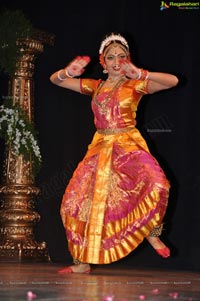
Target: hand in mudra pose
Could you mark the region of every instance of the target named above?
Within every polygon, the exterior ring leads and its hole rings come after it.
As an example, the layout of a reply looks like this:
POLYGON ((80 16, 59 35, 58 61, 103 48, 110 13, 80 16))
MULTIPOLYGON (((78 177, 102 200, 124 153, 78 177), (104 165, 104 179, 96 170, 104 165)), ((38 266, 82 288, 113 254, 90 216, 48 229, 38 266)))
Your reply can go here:
MULTIPOLYGON (((137 67, 128 59, 122 59, 124 60, 120 60, 120 65, 122 73, 123 74, 127 77, 133 79, 140 79, 142 75, 142 69, 141 69, 137 67)), ((143 74, 143 78, 141 79, 148 79, 148 73, 145 69, 145 74, 143 74)))
POLYGON ((73 61, 69 63, 65 68, 66 74, 67 72, 69 76, 73 77, 80 76, 85 70, 84 68, 87 66, 90 61, 90 57, 88 56, 77 56, 73 61))

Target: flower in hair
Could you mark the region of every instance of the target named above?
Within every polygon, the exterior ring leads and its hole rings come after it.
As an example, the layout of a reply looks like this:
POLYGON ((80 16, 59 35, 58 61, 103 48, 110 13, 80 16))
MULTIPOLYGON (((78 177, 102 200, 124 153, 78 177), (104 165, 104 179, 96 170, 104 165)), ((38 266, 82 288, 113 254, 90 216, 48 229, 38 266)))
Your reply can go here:
POLYGON ((127 42, 124 37, 119 34, 116 34, 112 33, 112 34, 106 37, 102 42, 100 46, 99 53, 100 54, 102 54, 104 50, 104 48, 110 44, 110 43, 114 41, 118 41, 128 49, 129 49, 128 43, 127 42))

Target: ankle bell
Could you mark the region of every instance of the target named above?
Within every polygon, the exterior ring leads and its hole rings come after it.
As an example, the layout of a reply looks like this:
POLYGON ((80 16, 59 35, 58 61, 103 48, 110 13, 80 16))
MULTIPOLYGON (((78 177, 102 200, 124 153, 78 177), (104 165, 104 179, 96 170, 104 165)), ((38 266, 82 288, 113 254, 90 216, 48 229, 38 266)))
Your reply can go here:
POLYGON ((157 226, 150 232, 149 236, 152 237, 157 237, 161 235, 162 233, 163 228, 163 224, 162 224, 158 226, 157 226))
POLYGON ((78 265, 82 263, 82 262, 77 259, 73 259, 73 263, 76 265, 78 265))

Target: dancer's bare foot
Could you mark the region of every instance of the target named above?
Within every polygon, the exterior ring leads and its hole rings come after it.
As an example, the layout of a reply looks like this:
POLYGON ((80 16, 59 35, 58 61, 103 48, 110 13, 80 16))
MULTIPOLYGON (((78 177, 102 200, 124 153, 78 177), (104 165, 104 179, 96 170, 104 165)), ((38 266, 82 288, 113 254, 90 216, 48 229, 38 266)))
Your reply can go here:
POLYGON ((157 237, 149 236, 146 238, 148 241, 158 254, 164 258, 166 258, 170 256, 170 249, 157 237))
POLYGON ((62 274, 71 273, 90 273, 91 271, 90 265, 88 264, 80 263, 82 264, 80 264, 69 266, 58 271, 58 273, 62 274))

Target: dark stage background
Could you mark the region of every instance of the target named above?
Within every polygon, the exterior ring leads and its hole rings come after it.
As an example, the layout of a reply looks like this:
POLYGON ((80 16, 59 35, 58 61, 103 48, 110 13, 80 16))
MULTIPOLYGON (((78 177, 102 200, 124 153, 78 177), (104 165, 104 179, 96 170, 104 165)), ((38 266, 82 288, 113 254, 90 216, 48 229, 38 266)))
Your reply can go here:
MULTIPOLYGON (((120 32, 128 39, 131 50, 131 56, 136 65, 154 71, 170 72, 179 76, 180 80, 178 87, 152 95, 144 96, 138 109, 137 126, 146 140, 152 153, 158 160, 165 171, 171 183, 171 190, 168 209, 165 219, 165 229, 162 238, 171 247, 172 255, 170 259, 163 259, 159 257, 148 243, 144 242, 139 248, 121 261, 125 265, 136 267, 165 267, 175 269, 187 269, 196 270, 200 269, 200 203, 199 199, 200 187, 200 165, 199 161, 200 147, 199 139, 200 135, 199 116, 200 105, 199 98, 199 83, 200 69, 199 58, 200 52, 199 41, 200 35, 199 10, 180 10, 175 7, 160 11, 161 1, 156 0, 90 1, 86 0, 68 1, 59 0, 46 3, 42 1, 6 1, 1 0, 0 5, 9 8, 22 10, 36 28, 55 34, 55 42, 53 46, 46 45, 43 53, 38 56, 35 73, 35 124, 39 134, 39 140, 43 161, 42 168, 35 181, 41 192, 35 205, 42 218, 36 228, 36 240, 41 241, 46 241, 52 262, 67 263, 71 261, 59 212, 62 196, 66 186, 75 168, 84 155, 95 131, 93 124, 93 118, 90 108, 90 98, 58 87, 50 83, 49 78, 54 71, 62 68, 77 55, 89 55, 92 60, 84 75, 98 78, 102 76, 102 69, 99 65, 98 58, 98 51, 100 43, 105 34, 112 32, 120 32)), ((1 74, 1 97, 5 92, 5 78, 1 74)))

